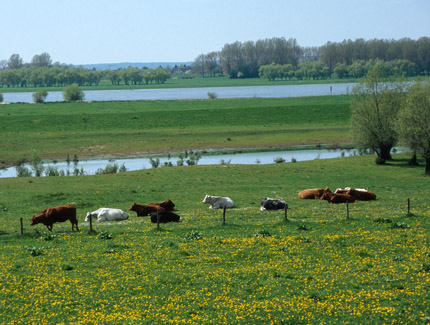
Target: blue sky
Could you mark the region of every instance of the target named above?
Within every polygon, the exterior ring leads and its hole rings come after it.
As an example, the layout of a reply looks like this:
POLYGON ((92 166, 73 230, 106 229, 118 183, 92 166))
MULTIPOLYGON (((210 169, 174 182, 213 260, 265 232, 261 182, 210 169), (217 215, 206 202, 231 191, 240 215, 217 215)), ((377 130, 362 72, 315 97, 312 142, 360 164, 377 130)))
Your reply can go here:
POLYGON ((17 0, 3 2, 0 7, 0 59, 7 59, 16 52, 28 63, 35 54, 48 52, 54 61, 73 64, 130 62, 157 62, 192 61, 200 54, 221 50, 224 44, 276 37, 295 38, 300 46, 321 46, 328 41, 340 42, 346 39, 399 39, 405 37, 416 39, 423 36, 430 37, 430 0, 210 0, 17 0))

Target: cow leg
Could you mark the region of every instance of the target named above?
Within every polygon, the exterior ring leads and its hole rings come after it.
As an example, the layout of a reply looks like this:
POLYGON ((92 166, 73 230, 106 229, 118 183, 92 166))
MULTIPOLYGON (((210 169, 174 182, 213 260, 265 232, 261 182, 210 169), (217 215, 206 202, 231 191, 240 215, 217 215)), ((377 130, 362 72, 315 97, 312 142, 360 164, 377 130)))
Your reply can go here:
POLYGON ((52 232, 52 230, 53 224, 49 225, 46 225, 49 231, 52 232))

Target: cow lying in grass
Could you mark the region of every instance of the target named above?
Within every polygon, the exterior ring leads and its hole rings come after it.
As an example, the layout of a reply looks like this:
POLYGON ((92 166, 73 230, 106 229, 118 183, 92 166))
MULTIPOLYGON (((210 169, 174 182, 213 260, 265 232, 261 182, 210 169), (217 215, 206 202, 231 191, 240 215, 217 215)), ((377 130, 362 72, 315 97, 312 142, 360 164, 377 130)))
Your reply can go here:
POLYGON ((170 211, 154 211, 150 213, 150 219, 152 223, 157 223, 157 215, 158 213, 159 222, 162 223, 175 222, 179 222, 180 218, 180 216, 170 211))
POLYGON ((233 208, 234 204, 233 200, 228 197, 222 197, 216 196, 206 195, 202 202, 202 203, 206 204, 210 204, 209 209, 229 208, 233 208))
POLYGON ((145 216, 149 216, 151 212, 162 211, 173 211, 175 206, 175 204, 170 200, 166 200, 162 202, 150 203, 145 205, 134 203, 133 203, 129 209, 130 211, 134 211, 136 212, 138 217, 145 216))
POLYGON ((270 210, 278 210, 288 208, 288 206, 285 201, 278 199, 265 198, 261 200, 261 205, 260 209, 261 211, 270 210))
POLYGON ((91 219, 95 219, 98 221, 118 221, 125 220, 129 218, 129 214, 120 209, 108 208, 101 208, 92 212, 88 212, 86 216, 85 221, 87 222, 91 219))
POLYGON ((322 195, 326 192, 331 193, 330 189, 327 187, 325 188, 321 188, 307 189, 302 191, 298 194, 300 199, 321 199, 322 195))
POLYGON ((345 194, 349 194, 350 195, 357 200, 363 201, 376 200, 376 194, 364 188, 356 188, 346 187, 344 188, 340 188, 336 189, 335 193, 345 194))
POLYGON ((354 199, 351 195, 344 193, 335 193, 327 191, 322 194, 321 199, 326 200, 330 203, 332 204, 347 203, 351 203, 355 202, 355 197, 354 199))
POLYGON ((76 209, 74 205, 70 205, 63 206, 51 207, 44 210, 38 214, 32 217, 30 225, 33 226, 40 223, 44 224, 50 232, 52 232, 53 224, 57 222, 64 222, 70 220, 72 227, 72 231, 74 230, 74 226, 76 226, 76 230, 79 231, 78 225, 78 221, 76 217, 76 209))

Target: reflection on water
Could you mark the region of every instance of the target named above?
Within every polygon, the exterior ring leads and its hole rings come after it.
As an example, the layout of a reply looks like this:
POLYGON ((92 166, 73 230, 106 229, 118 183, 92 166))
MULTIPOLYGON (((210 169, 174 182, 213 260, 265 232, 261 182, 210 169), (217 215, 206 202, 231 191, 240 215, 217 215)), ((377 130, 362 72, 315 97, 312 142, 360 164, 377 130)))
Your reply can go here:
MULTIPOLYGON (((215 155, 203 155, 198 161, 198 165, 235 164, 272 164, 276 161, 287 162, 320 159, 337 158, 345 156, 358 155, 355 150, 348 151, 319 149, 320 150, 297 150, 273 152, 262 152, 242 153, 215 155)), ((119 167, 123 166, 129 171, 152 168, 150 157, 140 157, 138 158, 128 158, 111 160, 103 159, 81 160, 78 163, 62 161, 55 163, 45 163, 45 171, 48 167, 63 171, 63 175, 71 175, 78 174, 93 175, 100 169, 105 169, 107 165, 117 164, 119 167)), ((177 155, 169 158, 166 156, 158 156, 160 167, 166 164, 177 166, 180 159, 177 155)), ((0 177, 17 177, 17 167, 11 167, 0 171, 0 177)), ((22 166, 30 169, 29 165, 22 166)), ((188 164, 184 161, 184 165, 188 164)))

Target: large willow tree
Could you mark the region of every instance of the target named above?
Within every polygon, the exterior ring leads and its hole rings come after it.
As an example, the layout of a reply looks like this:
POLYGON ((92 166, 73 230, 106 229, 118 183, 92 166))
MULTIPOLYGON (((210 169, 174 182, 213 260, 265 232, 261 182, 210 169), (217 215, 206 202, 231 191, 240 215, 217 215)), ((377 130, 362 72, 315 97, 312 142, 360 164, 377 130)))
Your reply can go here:
POLYGON ((425 174, 430 176, 430 82, 418 82, 410 87, 407 96, 406 106, 400 110, 398 117, 399 134, 402 140, 412 149, 423 156, 426 159, 425 174))
POLYGON ((365 149, 370 149, 375 152, 382 160, 387 160, 391 159, 391 150, 397 144, 398 136, 396 129, 397 114, 405 102, 404 82, 398 81, 385 81, 383 70, 379 66, 375 66, 359 84, 353 88, 353 99, 351 103, 352 113, 351 121, 352 133, 352 137, 358 148, 365 149))

